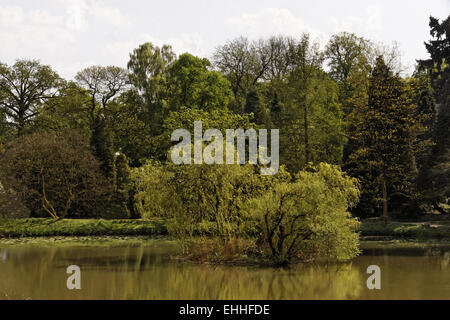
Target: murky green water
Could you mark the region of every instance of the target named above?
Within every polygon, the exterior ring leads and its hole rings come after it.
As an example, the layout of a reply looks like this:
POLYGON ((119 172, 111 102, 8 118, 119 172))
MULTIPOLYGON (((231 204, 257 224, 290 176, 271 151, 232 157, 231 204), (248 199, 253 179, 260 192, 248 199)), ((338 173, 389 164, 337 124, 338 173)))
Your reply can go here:
POLYGON ((290 270, 268 268, 197 265, 170 259, 175 249, 166 243, 150 245, 129 245, 118 247, 17 247, 0 248, 0 299, 450 299, 450 246, 414 248, 378 249, 366 249, 363 255, 346 264, 336 265, 302 265, 290 270), (66 268, 70 265, 78 265, 81 269, 81 290, 68 290, 66 286, 67 275, 66 268), (381 290, 369 290, 366 286, 367 275, 366 270, 369 265, 378 265, 381 269, 381 290))

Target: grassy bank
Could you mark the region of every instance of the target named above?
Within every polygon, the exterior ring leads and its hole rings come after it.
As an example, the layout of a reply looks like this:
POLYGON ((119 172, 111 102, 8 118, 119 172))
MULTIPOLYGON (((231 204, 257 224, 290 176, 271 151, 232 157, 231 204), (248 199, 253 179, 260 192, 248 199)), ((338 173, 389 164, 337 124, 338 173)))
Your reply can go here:
POLYGON ((450 240, 450 220, 445 220, 439 221, 439 220, 416 222, 400 222, 392 221, 385 224, 380 219, 368 219, 363 221, 360 228, 361 236, 365 238, 380 237, 395 239, 431 240, 450 240))
POLYGON ((60 220, 37 218, 29 218, 25 219, 0 219, 0 238, 35 237, 68 236, 158 236, 167 234, 167 230, 163 220, 131 220, 73 219, 58 219, 60 220))
POLYGON ((0 238, 0 248, 15 248, 22 247, 26 248, 35 247, 53 247, 56 245, 60 247, 104 247, 106 248, 128 246, 143 246, 167 247, 169 246, 175 248, 179 247, 179 242, 172 240, 165 236, 154 236, 150 237, 146 236, 53 236, 51 237, 33 237, 11 238, 0 238))
MULTIPOLYGON (((56 220, 52 219, 34 218, 29 218, 25 219, 0 219, 0 238, 43 237, 56 237, 60 236, 69 237, 98 236, 141 236, 154 237, 167 235, 166 223, 163 219, 140 220, 64 219, 56 220)), ((395 239, 431 240, 450 240, 450 220, 419 222, 390 222, 386 225, 378 219, 368 219, 362 221, 360 230, 362 238, 374 238, 381 237, 395 239)), ((214 229, 212 225, 207 226, 199 225, 197 231, 206 234, 212 234, 214 229)))

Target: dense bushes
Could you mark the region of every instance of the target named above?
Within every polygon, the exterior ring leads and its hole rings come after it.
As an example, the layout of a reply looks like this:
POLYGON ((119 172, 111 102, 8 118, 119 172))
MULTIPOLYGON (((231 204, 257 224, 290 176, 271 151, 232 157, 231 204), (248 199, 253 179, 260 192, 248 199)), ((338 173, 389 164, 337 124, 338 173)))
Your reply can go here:
POLYGON ((87 142, 76 132, 71 131, 59 134, 45 133, 37 133, 20 137, 7 145, 0 156, 0 180, 3 186, 2 199, 17 199, 28 208, 32 217, 88 217, 97 216, 111 192, 110 186, 99 170, 99 164, 93 155, 87 142))

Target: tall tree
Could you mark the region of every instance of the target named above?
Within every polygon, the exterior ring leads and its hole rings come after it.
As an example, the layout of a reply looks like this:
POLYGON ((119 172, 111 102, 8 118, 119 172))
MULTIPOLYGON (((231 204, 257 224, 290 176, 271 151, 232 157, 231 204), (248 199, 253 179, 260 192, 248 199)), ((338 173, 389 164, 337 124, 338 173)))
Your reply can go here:
POLYGON ((252 42, 244 37, 239 37, 217 48, 213 57, 214 64, 226 77, 230 81, 232 91, 234 95, 234 104, 233 109, 241 113, 244 112, 245 99, 248 93, 257 83, 263 77, 271 62, 271 52, 267 50, 263 41, 256 41, 252 42))
POLYGON ((227 108, 232 95, 229 81, 218 72, 209 70, 210 64, 209 60, 204 58, 202 59, 187 53, 180 56, 170 67, 168 73, 168 85, 170 93, 169 104, 169 109, 173 111, 179 110, 180 107, 184 106, 190 108, 198 108, 204 110, 211 110, 221 108, 227 108))
POLYGON ((176 57, 172 50, 171 46, 163 45, 161 48, 150 43, 144 43, 137 48, 130 54, 130 58, 127 66, 129 74, 130 81, 136 92, 134 104, 141 107, 140 113, 142 114, 143 121, 148 125, 151 136, 155 136, 161 133, 163 119, 166 115, 167 103, 167 72, 169 67, 174 61, 176 57))
POLYGON ((445 176, 443 169, 448 163, 448 156, 450 149, 450 69, 448 64, 450 60, 450 16, 441 22, 434 17, 430 17, 430 35, 434 38, 425 44, 426 48, 430 55, 430 58, 426 60, 418 60, 420 70, 427 71, 431 79, 431 85, 435 93, 436 107, 436 120, 433 124, 432 129, 432 135, 434 146, 429 161, 430 169, 425 176, 428 183, 426 192, 433 207, 442 213, 446 212, 438 203, 448 203, 450 198, 447 191, 449 182, 441 178, 445 176))
POLYGON ((421 146, 417 138, 424 130, 417 106, 413 104, 410 88, 398 75, 394 75, 380 55, 370 77, 367 101, 360 104, 353 114, 355 127, 352 137, 356 142, 356 149, 350 156, 347 164, 348 170, 362 181, 362 200, 360 207, 377 205, 377 199, 381 200, 382 208, 382 217, 386 223, 388 216, 388 203, 395 197, 401 197, 407 204, 415 197, 414 183, 417 173, 414 167, 414 158, 421 146))
POLYGON ((305 34, 298 40, 289 42, 290 64, 292 69, 276 87, 276 94, 271 97, 270 101, 273 126, 280 129, 280 163, 286 165, 290 172, 295 173, 303 169, 310 163, 327 162, 337 164, 341 163, 343 142, 342 129, 342 113, 337 98, 337 86, 322 69, 323 56, 316 43, 311 43, 309 35, 305 34))
POLYGON ((129 82, 127 71, 123 68, 112 66, 105 67, 97 66, 92 66, 80 71, 75 78, 78 82, 80 86, 84 87, 88 91, 90 95, 91 104, 89 113, 90 117, 92 134, 91 143, 95 150, 95 154, 101 162, 101 166, 106 176, 113 180, 115 175, 114 162, 114 156, 115 152, 112 142, 112 134, 105 119, 108 104, 111 100, 125 90, 126 90, 129 82))
POLYGON ((96 118, 92 133, 90 144, 94 149, 94 154, 100 162, 100 167, 106 178, 108 178, 113 184, 115 181, 116 174, 115 165, 115 152, 113 144, 113 140, 112 135, 110 130, 107 126, 105 119, 100 117, 101 118, 96 118))
POLYGON ((141 106, 138 101, 134 100, 135 92, 131 91, 127 91, 119 97, 109 104, 106 114, 106 119, 108 119, 108 126, 114 130, 113 143, 115 149, 126 155, 132 167, 140 166, 155 154, 154 145, 154 140, 152 128, 147 121, 146 113, 142 113, 141 106))
POLYGON ((109 66, 105 67, 99 66, 92 66, 81 70, 83 71, 78 72, 75 78, 79 84, 89 92, 91 96, 91 103, 90 116, 93 123, 97 115, 97 106, 100 106, 100 115, 106 109, 109 101, 127 89, 129 81, 127 71, 122 68, 114 66, 109 66))
POLYGON ((352 33, 342 32, 343 33, 336 34, 332 36, 327 45, 325 52, 325 56, 330 69, 329 73, 333 79, 344 84, 345 84, 353 71, 360 67, 360 63, 368 60, 371 44, 363 38, 359 37, 352 33))
POLYGON ((17 60, 15 64, 11 66, 0 63, 0 111, 7 116, 8 122, 15 127, 19 135, 23 134, 26 125, 34 119, 39 113, 45 101, 55 96, 57 92, 57 89, 61 82, 61 78, 52 70, 50 66, 42 65, 38 60, 17 60))
POLYGON ((448 18, 441 22, 437 19, 431 16, 429 24, 430 28, 430 34, 433 39, 425 43, 425 47, 430 55, 430 59, 418 61, 421 68, 428 70, 431 76, 433 88, 435 89, 439 99, 438 103, 445 103, 445 97, 447 96, 450 89, 450 69, 448 66, 450 59, 450 15, 448 18))

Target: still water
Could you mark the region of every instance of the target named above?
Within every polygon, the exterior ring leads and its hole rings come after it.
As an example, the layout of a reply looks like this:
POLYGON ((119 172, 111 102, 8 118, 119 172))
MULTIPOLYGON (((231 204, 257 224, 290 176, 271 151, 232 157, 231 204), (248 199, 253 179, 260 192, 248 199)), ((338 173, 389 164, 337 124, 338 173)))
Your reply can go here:
POLYGON ((431 247, 378 249, 366 245, 363 254, 349 263, 328 265, 301 265, 291 269, 198 265, 171 259, 176 250, 172 244, 162 243, 125 245, 118 247, 84 247, 80 246, 58 247, 14 247, 0 248, 0 299, 450 299, 450 246, 435 246, 431 247), (65 269, 70 265, 78 265, 81 269, 81 290, 67 290, 66 283, 68 276, 65 269), (366 284, 367 277, 366 270, 369 265, 378 265, 381 270, 381 290, 368 290, 366 284))

